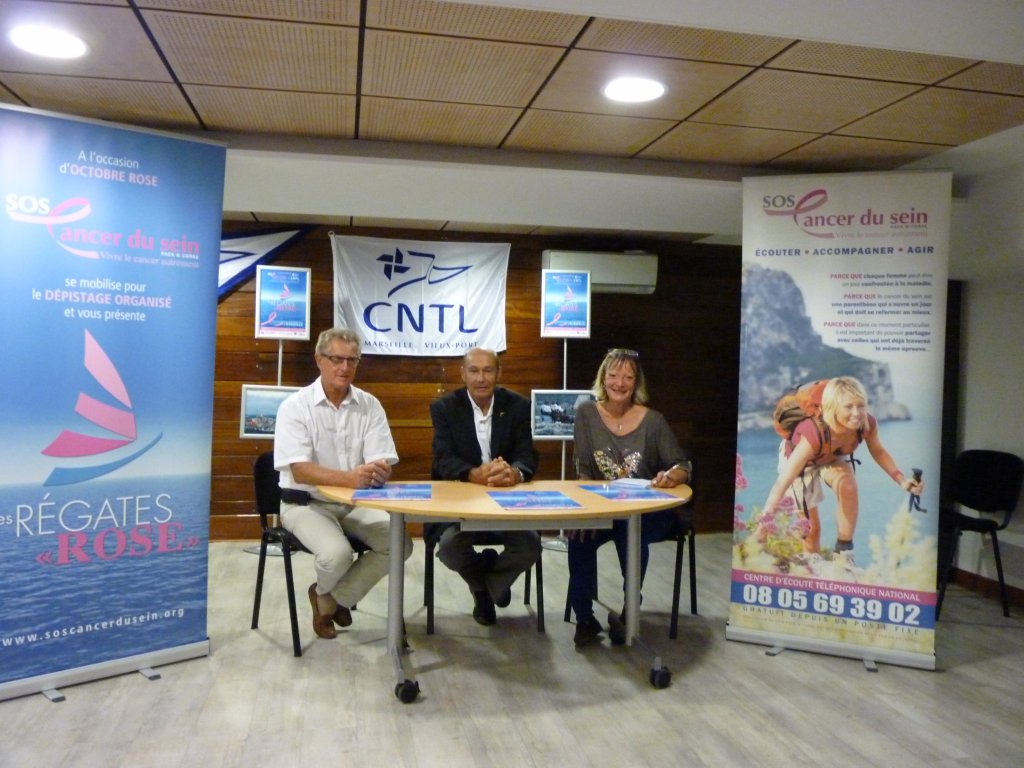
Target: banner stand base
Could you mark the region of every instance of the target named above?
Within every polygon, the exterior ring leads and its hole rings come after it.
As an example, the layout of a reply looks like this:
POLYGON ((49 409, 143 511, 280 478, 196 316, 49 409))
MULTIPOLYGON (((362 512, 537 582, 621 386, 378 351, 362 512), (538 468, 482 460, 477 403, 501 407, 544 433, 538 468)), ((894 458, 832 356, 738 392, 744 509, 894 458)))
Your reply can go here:
POLYGON ((799 650, 861 660, 868 672, 877 672, 877 662, 887 663, 932 671, 935 670, 935 654, 914 653, 907 651, 860 646, 832 641, 815 639, 726 625, 726 639, 771 646, 765 655, 776 656, 786 650, 799 650))
POLYGON ((211 642, 207 639, 202 641, 95 664, 0 684, 0 701, 38 693, 55 703, 66 699, 59 689, 131 672, 139 672, 152 681, 162 677, 151 667, 169 664, 209 655, 211 642))
MULTIPOLYGON (((774 657, 779 655, 787 650, 785 646, 775 645, 765 652, 765 656, 774 657)), ((879 670, 877 665, 874 660, 866 658, 862 660, 867 672, 878 672, 879 670)))

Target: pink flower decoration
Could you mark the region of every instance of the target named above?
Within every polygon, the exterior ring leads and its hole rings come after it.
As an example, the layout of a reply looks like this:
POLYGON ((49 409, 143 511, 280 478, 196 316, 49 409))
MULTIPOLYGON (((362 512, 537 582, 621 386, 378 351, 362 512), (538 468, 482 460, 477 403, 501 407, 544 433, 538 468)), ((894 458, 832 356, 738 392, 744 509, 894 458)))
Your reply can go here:
POLYGON ((748 487, 748 482, 743 474, 742 465, 742 457, 737 453, 736 459, 735 486, 737 490, 742 490, 748 487))

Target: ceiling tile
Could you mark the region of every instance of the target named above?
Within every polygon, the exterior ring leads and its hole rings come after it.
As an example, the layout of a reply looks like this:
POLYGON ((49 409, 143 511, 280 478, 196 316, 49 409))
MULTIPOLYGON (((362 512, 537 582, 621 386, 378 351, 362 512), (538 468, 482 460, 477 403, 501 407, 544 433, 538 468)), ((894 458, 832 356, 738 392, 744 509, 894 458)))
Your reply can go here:
POLYGON ((355 121, 355 96, 199 86, 185 86, 186 91, 207 129, 212 130, 340 138, 353 138, 355 121))
POLYGON ((360 15, 360 0, 332 0, 328 2, 297 2, 293 0, 136 0, 139 7, 145 9, 154 9, 233 16, 358 26, 360 15))
POLYGON ((1020 124, 1024 121, 1024 98, 941 88, 929 88, 900 102, 842 128, 839 134, 951 145, 957 145, 975 140, 1020 124))
POLYGON ((23 52, 8 44, 0 45, 0 71, 110 78, 122 80, 132 79, 171 82, 171 77, 131 8, 3 0, 0 4, 0 28, 5 31, 18 21, 25 18, 75 30, 89 47, 88 56, 72 60, 46 59, 23 52))
POLYGON ((526 106, 548 76, 562 54, 559 49, 546 47, 368 30, 365 39, 362 91, 364 95, 504 106, 526 106))
POLYGON ((803 171, 832 172, 890 170, 941 151, 946 148, 938 145, 829 135, 821 137, 767 163, 772 168, 803 171))
POLYGON ((421 0, 370 0, 367 4, 367 27, 374 28, 496 40, 566 47, 574 40, 587 21, 587 17, 559 13, 421 0))
POLYGON ((360 135, 361 139, 411 142, 498 148, 522 112, 517 108, 364 97, 361 102, 360 135))
POLYGON ((177 86, 167 83, 150 83, 128 80, 114 80, 18 74, 3 75, 4 82, 33 108, 92 118, 129 123, 148 127, 197 129, 201 127, 177 86))
POLYGON ((962 70, 976 62, 971 60, 901 51, 894 51, 847 45, 807 41, 800 41, 770 62, 770 67, 774 68, 853 77, 924 84, 931 84, 962 70))
POLYGON ((329 93, 355 93, 358 49, 358 30, 348 27, 244 19, 151 11, 142 14, 181 82, 185 83, 329 93))
POLYGON ((819 134, 685 122, 679 125, 637 155, 642 158, 688 162, 720 163, 742 165, 758 165, 815 138, 819 134))
POLYGON ((755 66, 763 63, 793 42, 789 39, 621 20, 595 18, 577 43, 577 48, 623 53, 677 58, 755 66))
POLYGON ((1013 95, 1024 96, 1024 66, 1015 65, 992 62, 982 62, 976 66, 943 82, 942 86, 962 89, 992 92, 1013 95))
POLYGON ((693 121, 817 132, 829 132, 865 114, 878 109, 917 90, 918 86, 783 71, 759 70, 695 115, 693 121))
POLYGON ((511 149, 520 149, 547 152, 562 152, 630 157, 674 125, 673 121, 605 115, 539 110, 530 109, 523 117, 510 136, 504 147, 511 149))
POLYGON ((590 51, 571 51, 531 106, 540 109, 586 112, 604 114, 682 120, 727 88, 752 71, 750 67, 590 51), (625 104, 612 101, 603 96, 602 90, 609 80, 621 76, 636 76, 657 79, 666 86, 666 94, 653 102, 625 104))

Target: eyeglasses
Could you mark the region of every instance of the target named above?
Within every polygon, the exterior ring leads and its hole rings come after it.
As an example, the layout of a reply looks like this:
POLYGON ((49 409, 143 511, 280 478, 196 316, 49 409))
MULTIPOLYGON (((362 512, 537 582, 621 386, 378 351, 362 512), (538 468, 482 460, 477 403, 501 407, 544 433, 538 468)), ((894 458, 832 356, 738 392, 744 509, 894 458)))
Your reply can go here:
POLYGON ((639 358, 639 352, 635 350, 623 348, 612 348, 607 351, 607 356, 637 358, 639 358))
POLYGON ((325 355, 321 355, 322 358, 328 360, 333 366, 340 366, 344 363, 346 363, 351 367, 357 367, 361 358, 352 356, 325 355))

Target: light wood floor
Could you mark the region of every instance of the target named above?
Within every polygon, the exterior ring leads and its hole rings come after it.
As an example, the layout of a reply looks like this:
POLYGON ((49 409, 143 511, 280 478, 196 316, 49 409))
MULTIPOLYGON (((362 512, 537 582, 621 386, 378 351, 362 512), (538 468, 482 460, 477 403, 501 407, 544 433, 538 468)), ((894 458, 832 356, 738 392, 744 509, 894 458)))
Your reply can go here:
MULTIPOLYGON (((573 626, 561 621, 566 582, 564 554, 545 550, 547 634, 540 635, 519 591, 494 628, 478 627, 468 614, 472 601, 457 576, 439 566, 437 582, 437 635, 427 637, 422 606, 422 542, 407 565, 407 622, 413 651, 409 659, 423 693, 409 706, 395 699, 393 668, 384 651, 386 589, 382 583, 358 608, 353 627, 333 641, 317 640, 311 630, 305 589, 312 580, 310 559, 299 555, 295 569, 305 656, 292 657, 280 557, 270 560, 260 630, 249 629, 257 557, 244 551, 248 543, 214 543, 210 549, 209 657, 161 667, 157 682, 134 673, 64 689, 66 701, 53 704, 38 694, 0 703, 0 767, 73 766, 388 766, 554 766, 562 768, 581 766, 901 766, 1020 766, 1024 760, 1024 621, 1002 618, 998 603, 951 587, 938 635, 938 672, 883 665, 872 675, 859 661, 791 651, 769 658, 763 646, 725 641, 729 563, 729 536, 718 534, 697 537, 700 616, 683 615, 679 640, 667 640, 673 544, 656 545, 646 586, 642 628, 645 639, 674 673, 671 687, 659 691, 648 684, 649 657, 641 651, 599 645, 577 653, 572 642, 573 626)), ((612 547, 602 548, 602 595, 619 594, 612 547)))

